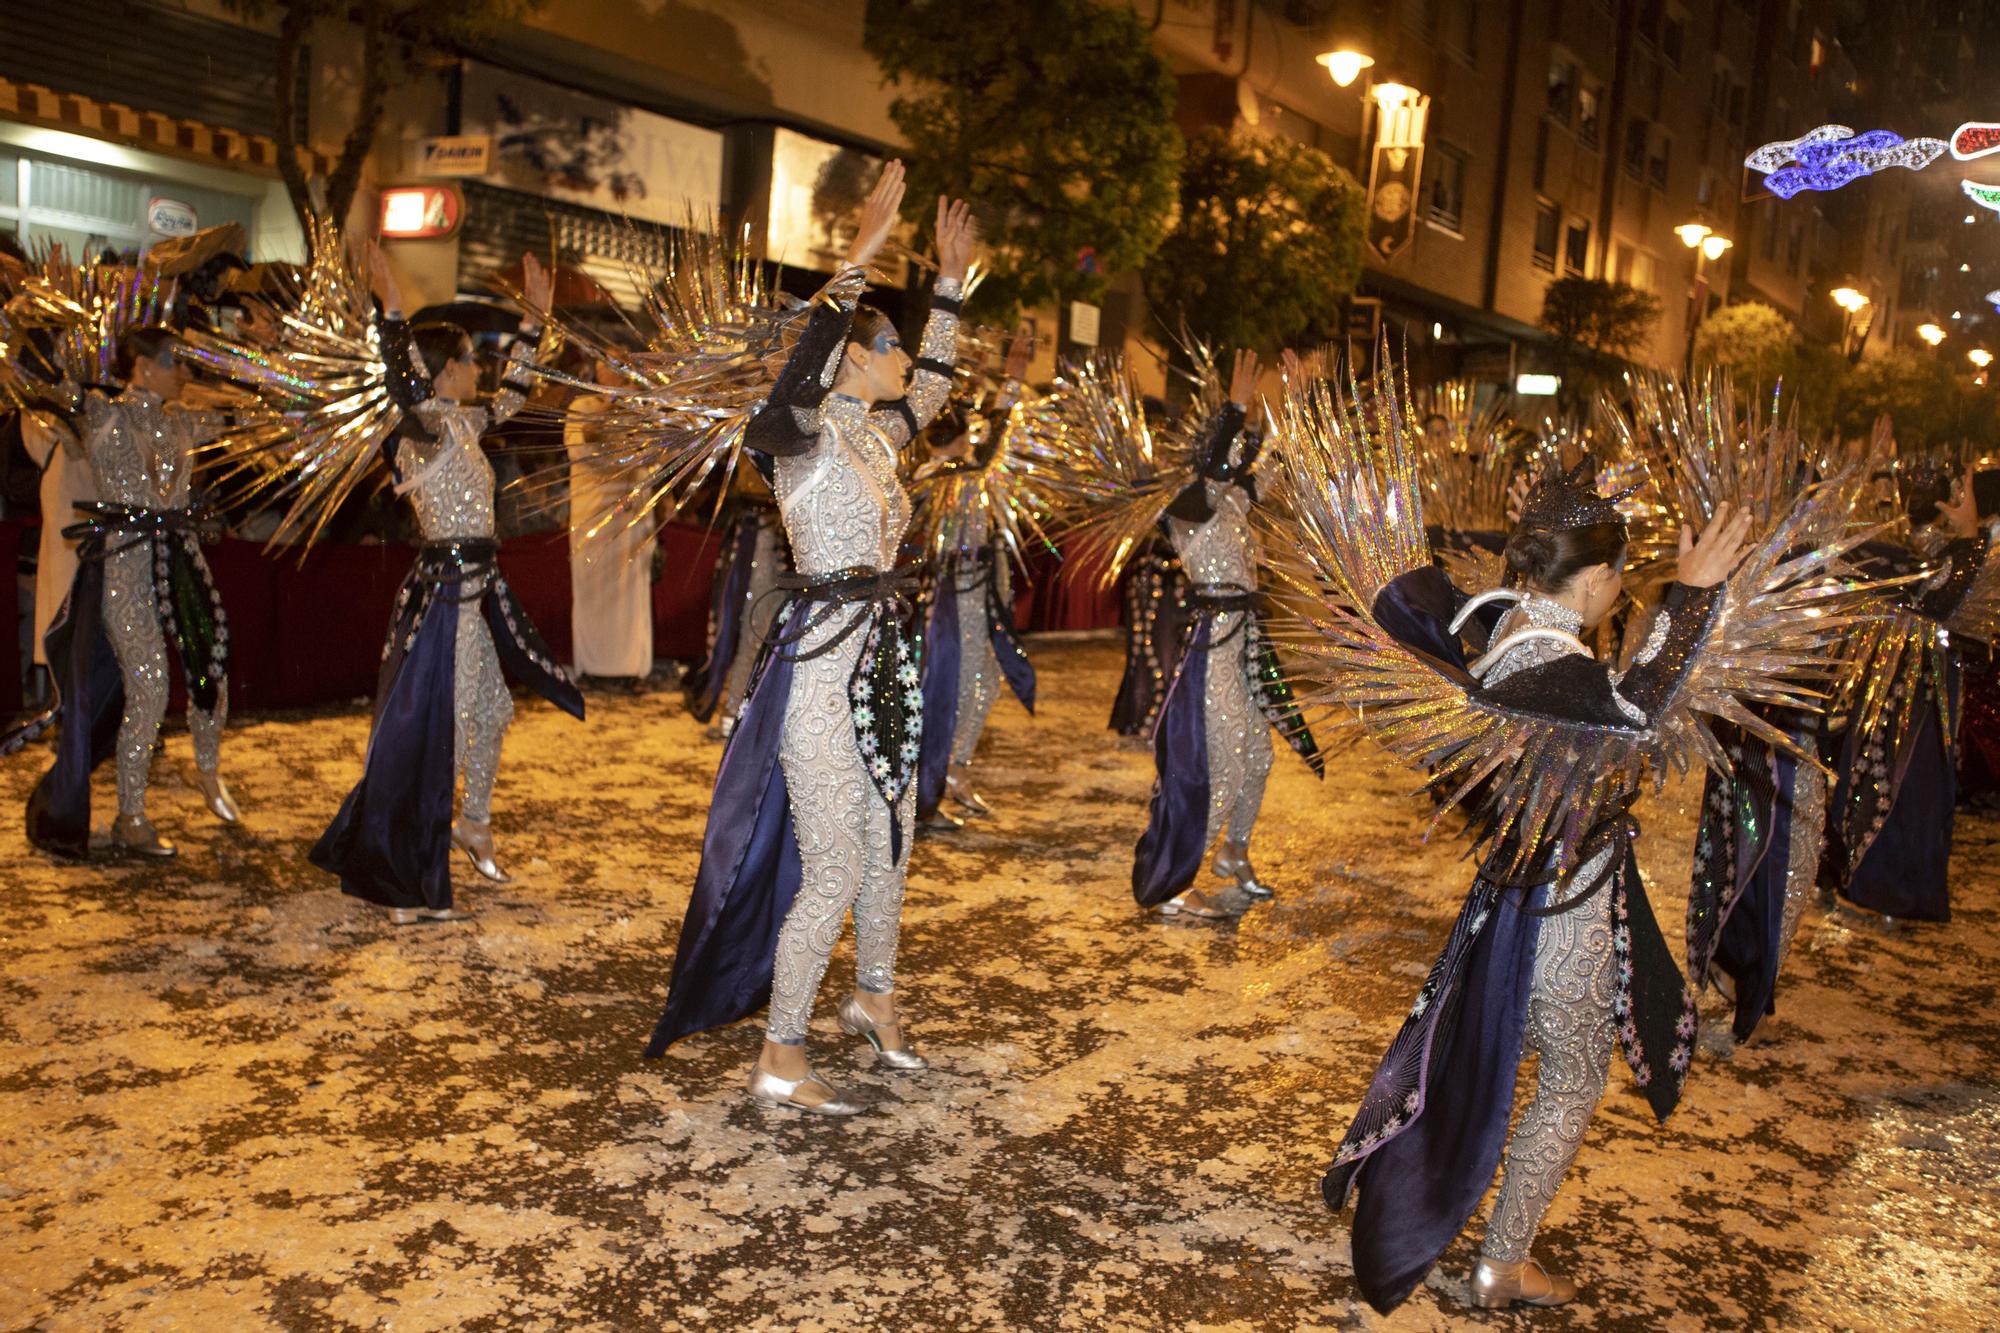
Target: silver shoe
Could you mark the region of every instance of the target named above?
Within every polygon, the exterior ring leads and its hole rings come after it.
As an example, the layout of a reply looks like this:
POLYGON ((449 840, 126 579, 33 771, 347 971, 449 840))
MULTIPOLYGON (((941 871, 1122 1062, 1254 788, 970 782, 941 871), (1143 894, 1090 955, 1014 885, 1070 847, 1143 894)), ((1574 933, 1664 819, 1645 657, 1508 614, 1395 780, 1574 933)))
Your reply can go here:
POLYGON ((1257 878, 1246 853, 1233 854, 1226 848, 1216 856, 1211 872, 1217 877, 1232 880, 1237 888, 1249 898, 1257 900, 1267 900, 1273 897, 1275 892, 1257 878))
POLYGON ((205 802, 211 813, 224 823, 235 824, 241 821, 241 812, 220 775, 203 773, 199 776, 205 802))
POLYGON ((974 817, 986 817, 992 815, 992 808, 984 798, 967 784, 955 778, 948 776, 946 782, 946 794, 958 805, 974 817))
POLYGON ((390 924, 399 926, 419 924, 457 922, 471 919, 473 914, 450 908, 439 909, 419 908, 390 908, 389 913, 390 924))
POLYGON ((511 882, 510 878, 498 865, 493 855, 475 848, 461 830, 460 825, 455 822, 451 831, 451 842, 453 846, 465 852, 475 869, 488 880, 498 884, 506 884, 511 882))
POLYGON ((1517 1303, 1544 1308, 1565 1304, 1577 1295, 1577 1285, 1568 1279, 1548 1273, 1539 1261, 1530 1259, 1514 1263, 1503 1263, 1481 1256, 1470 1280, 1471 1301, 1475 1307, 1487 1309, 1505 1309, 1517 1303))
POLYGON ((812 1114, 831 1116, 851 1116, 865 1109, 862 1104, 854 1101, 810 1069, 805 1077, 797 1080, 786 1080, 766 1070, 758 1064, 753 1066, 747 1088, 750 1099, 759 1106, 797 1110, 812 1114), (793 1095, 799 1087, 809 1082, 817 1084, 831 1094, 830 1099, 817 1103, 807 1103, 796 1100, 793 1095))
POLYGON ((1163 917, 1185 916, 1205 920, 1221 920, 1230 915, 1226 911, 1210 906, 1197 905, 1189 900, 1189 894, 1184 892, 1158 905, 1155 910, 1163 917))
POLYGON ((161 837, 153 825, 141 815, 128 819, 121 816, 114 819, 111 832, 113 846, 119 851, 156 859, 168 859, 178 855, 175 846, 161 837))
POLYGON ((865 1038, 874 1049, 877 1064, 896 1072, 920 1072, 930 1068, 927 1060, 910 1047, 892 1049, 884 1048, 878 1030, 880 1025, 860 1004, 857 998, 851 994, 842 1001, 838 1011, 839 1026, 848 1034, 865 1038))

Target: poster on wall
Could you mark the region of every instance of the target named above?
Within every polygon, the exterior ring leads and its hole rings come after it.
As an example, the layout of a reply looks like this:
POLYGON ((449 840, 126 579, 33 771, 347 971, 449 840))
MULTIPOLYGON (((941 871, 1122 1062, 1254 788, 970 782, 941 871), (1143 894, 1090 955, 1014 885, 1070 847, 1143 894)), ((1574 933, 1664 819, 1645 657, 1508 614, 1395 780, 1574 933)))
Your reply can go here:
POLYGON ((672 226, 715 214, 721 203, 723 136, 718 132, 474 62, 464 65, 461 110, 462 135, 487 137, 492 144, 487 170, 478 178, 490 184, 672 226))

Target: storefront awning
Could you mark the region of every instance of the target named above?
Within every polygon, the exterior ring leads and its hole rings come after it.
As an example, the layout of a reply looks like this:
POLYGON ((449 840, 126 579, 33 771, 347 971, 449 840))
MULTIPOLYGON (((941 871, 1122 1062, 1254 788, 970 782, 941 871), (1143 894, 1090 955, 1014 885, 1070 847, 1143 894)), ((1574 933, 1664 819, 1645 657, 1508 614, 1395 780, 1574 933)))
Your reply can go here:
MULTIPOLYGON (((278 147, 273 139, 187 120, 0 77, 0 118, 75 133, 182 158, 270 176, 278 175, 278 147)), ((303 147, 297 150, 307 176, 331 174, 332 159, 303 147)))

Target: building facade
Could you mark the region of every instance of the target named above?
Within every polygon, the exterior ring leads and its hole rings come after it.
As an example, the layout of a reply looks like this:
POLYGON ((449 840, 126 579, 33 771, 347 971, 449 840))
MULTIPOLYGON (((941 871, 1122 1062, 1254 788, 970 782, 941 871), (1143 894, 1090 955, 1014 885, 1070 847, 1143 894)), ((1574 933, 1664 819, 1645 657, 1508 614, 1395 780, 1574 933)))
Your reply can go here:
MULTIPOLYGON (((1373 202, 1399 212, 1397 248, 1369 254, 1349 330, 1387 329, 1406 340, 1425 372, 1508 383, 1547 360, 1538 323, 1546 288, 1561 277, 1611 279, 1654 293, 1662 309, 1642 359, 1682 365, 1699 319, 1732 300, 1763 300, 1821 340, 1855 332, 1827 293, 1845 285, 1871 297, 1863 355, 1914 342, 1916 325, 1937 321, 1980 336, 2000 270, 1983 262, 1998 220, 1964 204, 1950 160, 1926 173, 1888 171, 1835 192, 1776 199, 1742 163, 1749 149, 1827 123, 1944 135, 1964 117, 1979 32, 1952 4, 1917 0, 1855 24, 1850 6, 1812 0, 1135 0, 1140 19, 1181 83, 1181 126, 1224 125, 1313 143, 1368 182, 1388 84, 1410 90, 1426 109, 1416 169, 1373 202), (1344 47, 1374 62, 1351 86, 1338 86, 1317 56, 1344 47), (1689 248, 1693 227, 1731 245, 1689 248)), ((390 247, 408 285, 425 302, 484 292, 522 249, 556 246, 615 298, 632 299, 638 273, 662 256, 662 227, 727 215, 807 286, 835 263, 863 182, 897 142, 886 89, 862 42, 868 0, 549 1, 529 17, 392 88, 350 225, 374 231, 381 190, 412 185, 451 196, 454 225, 390 247)), ((360 47, 350 28, 321 22, 298 69, 278 70, 276 30, 239 20, 215 0, 107 0, 70 10, 10 8, 0 22, 0 227, 30 242, 136 250, 178 230, 234 219, 250 229, 256 258, 297 257, 300 234, 275 169, 276 82, 289 78, 308 170, 324 171, 351 125, 360 47)), ((1135 278, 1114 282, 1100 325, 1108 342, 1140 336, 1149 322, 1135 278)))

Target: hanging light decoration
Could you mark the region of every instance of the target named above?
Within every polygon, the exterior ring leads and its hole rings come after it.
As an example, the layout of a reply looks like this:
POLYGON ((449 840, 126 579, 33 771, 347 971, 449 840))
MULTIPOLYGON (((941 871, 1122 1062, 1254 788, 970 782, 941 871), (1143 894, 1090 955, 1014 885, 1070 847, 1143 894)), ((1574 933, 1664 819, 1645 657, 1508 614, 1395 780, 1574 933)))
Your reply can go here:
POLYGON ((1980 206, 2000 213, 2000 185, 1983 184, 1966 179, 1961 185, 1966 196, 1980 206))
POLYGON ((1950 152, 1955 159, 1963 161, 1976 159, 2000 151, 2000 123, 1971 121, 1961 124, 1953 133, 1950 143, 1950 152))
POLYGON ((1891 131, 1877 130, 1857 134, 1848 126, 1830 124, 1819 127, 1798 138, 1765 144, 1746 156, 1745 166, 1766 174, 1765 186, 1782 198, 1790 198, 1804 190, 1833 191, 1854 180, 1892 166, 1920 171, 1945 153, 1948 146, 1942 139, 1923 137, 1907 140, 1891 131))

